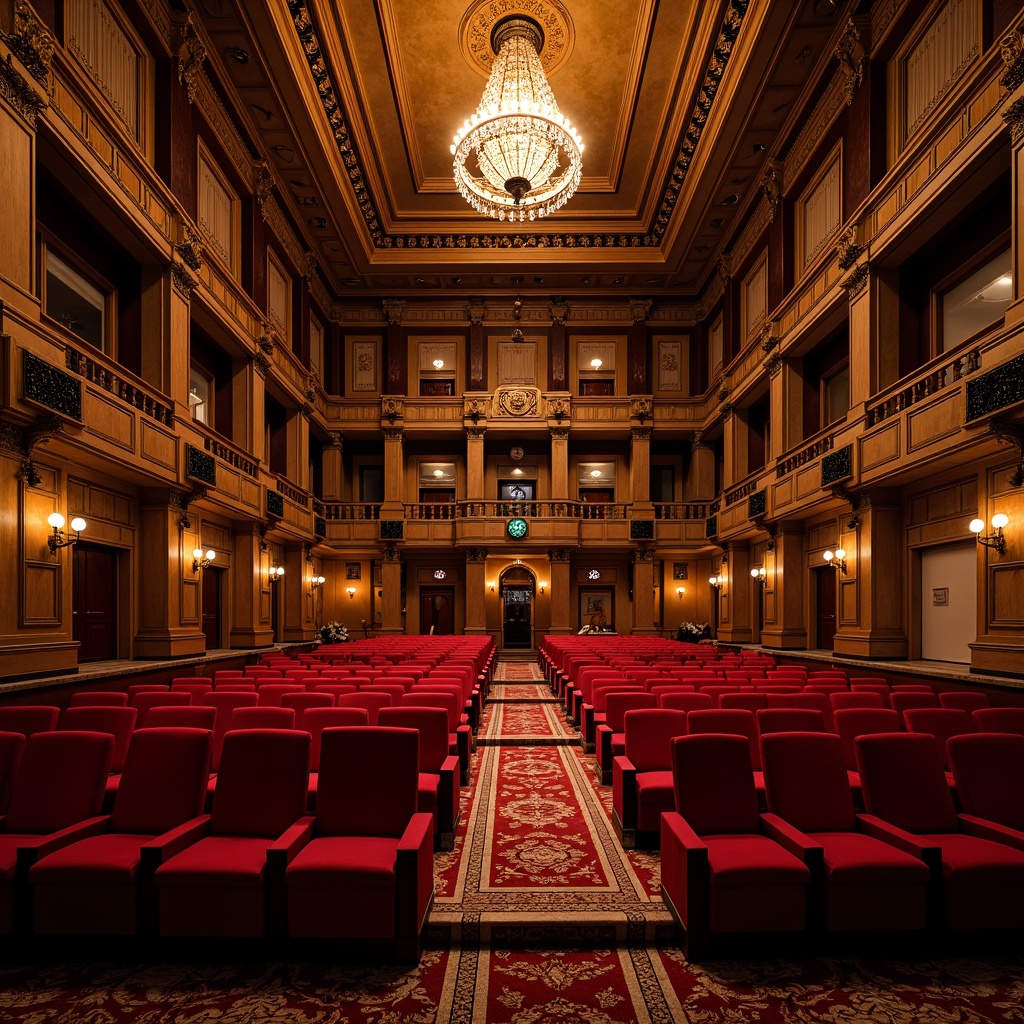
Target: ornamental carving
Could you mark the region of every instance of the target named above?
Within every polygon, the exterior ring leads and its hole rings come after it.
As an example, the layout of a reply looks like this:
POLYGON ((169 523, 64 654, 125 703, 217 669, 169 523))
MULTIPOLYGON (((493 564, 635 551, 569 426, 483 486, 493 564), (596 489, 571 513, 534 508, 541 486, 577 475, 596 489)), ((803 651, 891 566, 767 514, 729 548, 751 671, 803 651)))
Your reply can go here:
POLYGON ((631 417, 638 419, 643 423, 647 419, 652 417, 653 413, 653 402, 651 398, 647 397, 637 397, 632 399, 631 404, 631 417))
POLYGON ((489 399, 470 399, 465 402, 464 411, 464 418, 470 420, 475 424, 482 418, 486 419, 489 413, 489 399))
POLYGON ((325 445, 325 448, 336 450, 340 453, 343 453, 344 437, 340 432, 330 431, 328 434, 328 439, 325 445))
POLYGON ((547 550, 549 559, 553 563, 568 563, 571 559, 571 550, 566 548, 552 548, 547 550))
POLYGON ((852 224, 840 237, 837 244, 838 260, 838 265, 841 270, 849 270, 856 262, 864 250, 864 246, 857 244, 857 224, 852 224))
POLYGON ((1002 116, 1010 131, 1012 140, 1016 144, 1024 135, 1024 99, 1019 98, 1008 107, 1002 111, 1002 116))
POLYGON ((194 278, 188 268, 182 262, 174 261, 170 267, 171 276, 174 287, 186 302, 190 301, 192 293, 198 285, 198 281, 194 278))
POLYGON ((861 44, 860 33, 854 21, 850 18, 833 54, 839 62, 839 71, 843 77, 847 106, 852 104, 854 94, 863 81, 863 65, 865 54, 864 48, 861 44))
POLYGON ((466 551, 466 561, 469 563, 480 563, 486 561, 489 551, 485 548, 468 548, 466 551))
POLYGON ((259 349, 268 356, 272 354, 274 349, 274 343, 271 335, 273 329, 269 321, 263 321, 261 329, 261 335, 257 342, 259 349))
POLYGON ((565 398, 555 398, 548 401, 548 410, 549 416, 554 418, 559 422, 570 415, 571 409, 570 400, 565 398))
POLYGON ((44 100, 32 85, 27 82, 10 61, 0 61, 0 96, 8 103, 30 128, 35 129, 38 112, 44 105, 44 100))
POLYGON ((384 562, 394 563, 401 561, 401 551, 395 544, 381 545, 380 550, 384 562))
POLYGON ((257 352, 252 357, 252 362, 255 372, 264 380, 271 367, 271 361, 261 352, 257 352))
POLYGON ((314 252, 310 251, 305 251, 303 255, 301 266, 304 277, 311 279, 316 276, 318 269, 318 260, 314 252))
POLYGON ((200 270, 204 251, 203 243, 198 233, 188 224, 183 224, 183 239, 173 246, 187 267, 194 271, 200 270))
POLYGON ((638 545, 635 551, 635 563, 650 563, 653 561, 654 549, 653 545, 643 543, 638 545))
POLYGON ((1011 92, 1024 82, 1024 28, 1018 26, 1007 35, 1001 42, 1001 56, 1005 70, 1003 76, 999 79, 999 84, 1011 92))
POLYGON ((782 194, 781 164, 776 161, 769 161, 761 182, 761 189, 771 211, 772 217, 777 213, 782 194))
POLYGON ((193 103, 199 85, 203 62, 206 58, 206 50, 196 31, 190 13, 184 27, 182 42, 177 52, 178 64, 178 81, 186 86, 188 102, 193 103))
POLYGON ((393 424, 396 419, 400 419, 404 416, 402 400, 394 397, 386 397, 382 399, 382 418, 387 420, 393 424))
POLYGON ((406 304, 405 300, 393 299, 383 299, 382 306, 388 326, 397 326, 401 324, 406 304))
POLYGON ((702 441, 703 431, 695 431, 690 443, 691 453, 700 450, 711 450, 710 446, 702 441))
POLYGON ((500 388, 495 395, 495 399, 499 413, 508 416, 522 417, 536 415, 538 404, 538 393, 536 389, 519 387, 500 388))
POLYGON ((558 426, 549 428, 549 432, 551 440, 556 441, 567 441, 569 436, 569 426, 558 426))
POLYGON ((262 219, 266 222, 268 215, 268 205, 273 189, 273 178, 268 165, 266 161, 261 160, 254 163, 253 168, 253 189, 262 219))
POLYGON ((768 357, 762 364, 763 368, 767 371, 770 376, 774 375, 781 367, 784 361, 783 357, 779 353, 775 352, 768 357))
POLYGON ((469 298, 467 306, 467 314, 470 324, 474 326, 481 326, 487 314, 487 308, 483 298, 469 298))
POLYGON ((778 345, 780 339, 778 335, 774 333, 774 324, 767 324, 762 332, 761 343, 761 348, 766 354, 778 345))
POLYGON ((635 324, 645 323, 648 319, 653 302, 651 298, 632 298, 628 300, 631 320, 635 324))
POLYGON ((50 32, 39 19, 30 5, 24 0, 16 0, 12 30, 4 38, 10 49, 18 58, 36 81, 43 85, 47 82, 54 50, 54 41, 50 32))
POLYGON ((869 275, 869 264, 865 262, 858 265, 852 269, 845 279, 841 282, 841 286, 847 291, 849 297, 852 298, 861 292, 867 282, 869 275))
POLYGON ((569 307, 568 303, 561 299, 553 299, 548 308, 548 312, 551 319, 552 324, 559 325, 564 324, 569 315, 569 307))

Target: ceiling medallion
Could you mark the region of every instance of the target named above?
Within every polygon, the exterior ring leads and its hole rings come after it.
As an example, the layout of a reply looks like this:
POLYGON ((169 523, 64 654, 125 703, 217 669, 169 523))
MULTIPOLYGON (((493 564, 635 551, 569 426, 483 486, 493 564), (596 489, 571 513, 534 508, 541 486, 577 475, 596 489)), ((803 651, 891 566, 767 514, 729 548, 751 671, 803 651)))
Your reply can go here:
POLYGON ((500 5, 491 0, 477 0, 463 16, 459 26, 459 42, 464 57, 469 65, 486 79, 490 76, 495 57, 491 44, 492 33, 498 21, 514 15, 526 17, 539 24, 543 32, 544 44, 540 59, 545 74, 549 76, 562 67, 573 51, 575 40, 574 24, 569 14, 558 0, 504 0, 500 5))
POLYGON ((560 209, 575 192, 581 179, 583 146, 575 128, 559 110, 539 56, 545 44, 545 31, 533 17, 512 14, 497 21, 490 33, 490 45, 496 56, 478 109, 455 134, 452 146, 454 180, 463 198, 481 214, 503 221, 521 222, 545 216, 560 209))

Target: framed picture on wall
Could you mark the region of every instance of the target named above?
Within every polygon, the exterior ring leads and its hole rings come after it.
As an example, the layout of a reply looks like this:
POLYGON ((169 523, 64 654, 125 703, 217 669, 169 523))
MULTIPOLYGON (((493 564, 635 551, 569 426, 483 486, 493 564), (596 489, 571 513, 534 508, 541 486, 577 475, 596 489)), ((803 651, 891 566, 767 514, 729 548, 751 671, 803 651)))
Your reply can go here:
POLYGON ((346 563, 346 580, 361 580, 361 563, 355 562, 357 563, 346 563))
POLYGON ((579 592, 579 621, 580 627, 587 626, 597 630, 614 630, 614 591, 606 588, 581 588, 579 592))
POLYGON ((682 562, 673 563, 673 580, 684 580, 688 579, 688 563, 682 562))

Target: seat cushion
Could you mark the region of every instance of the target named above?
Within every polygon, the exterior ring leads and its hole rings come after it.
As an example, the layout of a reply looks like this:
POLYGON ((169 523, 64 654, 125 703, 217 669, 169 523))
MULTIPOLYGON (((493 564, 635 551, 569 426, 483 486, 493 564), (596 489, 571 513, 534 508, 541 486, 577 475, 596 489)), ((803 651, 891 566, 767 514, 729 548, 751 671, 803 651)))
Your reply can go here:
POLYGON ((637 800, 639 804, 667 804, 670 808, 674 802, 673 779, 672 770, 638 773, 636 777, 637 800))
POLYGON ((881 841, 857 832, 822 832, 809 835, 823 846, 825 872, 830 881, 841 883, 891 882, 897 880, 910 884, 927 881, 929 871, 924 862, 881 841))
POLYGON ((921 834, 919 838, 923 845, 937 845, 941 847, 943 873, 947 882, 1020 885, 1024 879, 1024 853, 1007 846, 989 840, 960 833, 921 834))
POLYGON ((257 838, 234 836, 208 836, 182 851, 156 870, 156 880, 159 886, 250 886, 262 883, 267 850, 273 841, 261 837, 257 838))
POLYGON ((713 886, 729 886, 802 884, 808 882, 811 875, 805 865, 775 842, 760 834, 702 836, 708 847, 709 870, 713 886))
POLYGON ((320 886, 349 886, 353 885, 394 887, 395 881, 395 865, 399 840, 386 837, 316 837, 296 855, 286 872, 287 887, 320 886))
POLYGON ((151 835, 116 833, 90 837, 60 849, 38 861, 29 871, 33 884, 79 882, 92 882, 100 883, 134 877, 139 864, 141 846, 152 839, 151 835))

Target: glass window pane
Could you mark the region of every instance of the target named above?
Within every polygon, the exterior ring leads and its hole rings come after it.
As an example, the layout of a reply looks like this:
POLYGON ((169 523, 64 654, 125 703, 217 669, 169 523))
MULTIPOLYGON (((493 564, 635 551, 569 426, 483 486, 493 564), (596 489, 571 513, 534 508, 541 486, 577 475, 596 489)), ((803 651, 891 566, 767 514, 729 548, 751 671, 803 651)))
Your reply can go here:
POLYGON ((105 295, 54 254, 48 252, 46 260, 46 314, 87 343, 101 350, 104 348, 104 325, 105 295))
POLYGON ((1011 300, 1012 279, 1011 274, 1011 254, 1009 248, 942 296, 942 350, 947 351, 1001 319, 1011 300))

